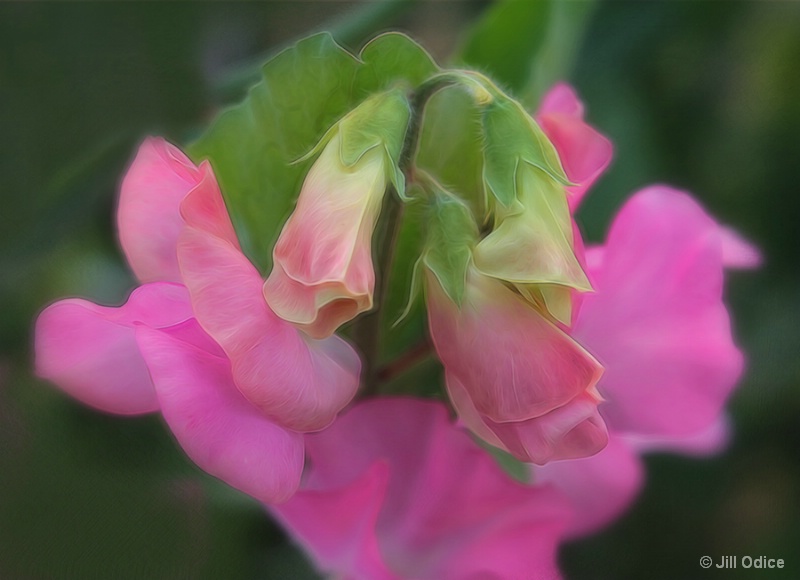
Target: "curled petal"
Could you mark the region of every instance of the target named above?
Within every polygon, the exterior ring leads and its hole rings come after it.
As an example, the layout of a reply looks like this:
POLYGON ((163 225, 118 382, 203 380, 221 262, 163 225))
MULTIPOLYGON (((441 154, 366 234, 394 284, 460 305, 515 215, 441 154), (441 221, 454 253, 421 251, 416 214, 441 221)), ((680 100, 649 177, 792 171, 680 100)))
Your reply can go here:
POLYGON ((52 381, 72 396, 86 404, 106 412, 129 415, 145 413, 157 410, 158 404, 149 374, 135 341, 134 327, 138 324, 159 327, 175 324, 192 316, 186 290, 181 286, 168 283, 152 283, 134 290, 126 303, 118 308, 100 306, 84 300, 74 299, 62 300, 46 308, 37 319, 35 331, 36 372, 41 377, 52 381))
POLYGON ((176 252, 177 239, 183 224, 179 212, 180 202, 202 180, 202 173, 179 149, 160 138, 150 137, 143 142, 122 182, 117 213, 117 223, 121 246, 132 269, 141 282, 164 281, 181 282, 176 252))
POLYGON ((596 532, 615 520, 633 503, 644 483, 644 469, 638 455, 622 437, 612 435, 604 449, 592 457, 552 463, 535 469, 534 474, 535 481, 545 484, 552 484, 568 497, 574 508, 574 517, 569 528, 568 535, 573 538, 585 536, 596 532))
POLYGON ((728 314, 722 301, 723 249, 718 226, 687 194, 662 186, 654 186, 641 191, 625 204, 613 224, 598 267, 592 275, 597 292, 586 295, 572 334, 607 367, 599 386, 608 401, 604 414, 610 426, 617 431, 651 437, 685 437, 702 430, 715 421, 742 371, 742 356, 733 343, 728 314))
POLYGON ((471 270, 469 275, 461 307, 451 302, 432 275, 427 276, 429 326, 434 345, 448 373, 460 381, 479 413, 496 422, 521 421, 540 416, 563 405, 594 385, 603 371, 591 355, 521 298, 501 283, 471 270))
POLYGON ((465 425, 487 442, 510 453, 521 461, 543 465, 551 461, 588 457, 601 451, 607 443, 608 435, 605 424, 597 409, 599 398, 595 393, 585 392, 566 404, 539 417, 516 422, 496 422, 478 412, 462 384, 456 379, 448 375, 447 388, 455 408, 465 425))
POLYGON ((188 226, 181 235, 178 247, 181 271, 192 298, 192 304, 198 321, 223 349, 231 361, 234 382, 243 395, 263 412, 282 426, 299 431, 323 429, 352 398, 357 390, 360 370, 360 360, 351 347, 337 336, 318 341, 307 337, 293 326, 277 317, 266 303, 261 291, 263 282, 257 271, 231 240, 220 236, 220 232, 233 232, 223 222, 230 222, 223 203, 199 199, 205 196, 219 196, 219 190, 198 188, 186 198, 184 212, 188 226), (217 208, 215 214, 206 214, 203 220, 192 220, 192 207, 217 208))
POLYGON ((264 294, 271 307, 280 317, 301 327, 313 338, 329 337, 342 323, 371 308, 375 278, 372 261, 371 242, 387 183, 384 152, 381 146, 370 149, 352 166, 345 166, 340 158, 341 136, 337 133, 326 146, 306 177, 295 210, 283 228, 274 250, 274 268, 264 286, 264 294))
POLYGON ((281 502, 289 498, 298 487, 304 463, 302 435, 282 428, 265 417, 240 394, 234 385, 228 359, 214 354, 215 345, 192 318, 178 327, 156 330, 141 326, 137 328, 136 337, 151 374, 163 416, 182 448, 198 466, 232 486, 264 502, 281 502))

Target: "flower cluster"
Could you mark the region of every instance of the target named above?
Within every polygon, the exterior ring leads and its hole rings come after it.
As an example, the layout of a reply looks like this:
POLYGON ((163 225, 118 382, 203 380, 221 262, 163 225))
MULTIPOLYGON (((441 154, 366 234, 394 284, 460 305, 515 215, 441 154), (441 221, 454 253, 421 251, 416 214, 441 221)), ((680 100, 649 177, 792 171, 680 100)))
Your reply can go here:
POLYGON ((619 211, 602 246, 584 248, 573 214, 589 188, 611 162, 611 142, 586 123, 582 104, 568 85, 555 85, 533 117, 482 76, 461 71, 456 79, 472 87, 485 141, 481 211, 432 177, 411 170, 421 114, 403 90, 375 93, 331 127, 311 154, 318 155, 304 179, 296 205, 274 244, 272 268, 265 280, 244 253, 209 160, 197 165, 167 141, 151 137, 141 145, 122 183, 117 215, 120 244, 140 284, 121 307, 105 307, 79 299, 64 299, 43 310, 36 324, 36 372, 81 401, 102 411, 130 415, 159 411, 180 445, 199 467, 261 501, 310 554, 320 569, 347 578, 559 578, 555 555, 561 540, 598 530, 627 508, 644 482, 639 454, 652 450, 710 454, 724 446, 728 426, 722 408, 744 369, 722 298, 725 269, 757 266, 758 253, 732 231, 720 226, 686 193, 658 184, 635 193, 619 211), (413 198, 404 189, 413 178, 430 215, 418 265, 426 302, 429 336, 443 367, 449 403, 409 396, 357 397, 363 359, 337 329, 376 306, 376 268, 385 272, 387 265, 373 262, 373 240, 384 206, 413 198), (531 472, 532 484, 512 479, 485 447, 495 447, 531 472))

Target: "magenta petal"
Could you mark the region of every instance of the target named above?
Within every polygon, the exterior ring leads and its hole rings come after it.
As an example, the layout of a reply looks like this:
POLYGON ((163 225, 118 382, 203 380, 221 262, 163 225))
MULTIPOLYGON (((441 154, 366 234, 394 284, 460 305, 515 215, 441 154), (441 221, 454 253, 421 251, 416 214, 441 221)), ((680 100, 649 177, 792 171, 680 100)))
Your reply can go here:
POLYGON ((323 428, 332 422, 338 412, 349 403, 358 388, 360 361, 354 350, 338 336, 316 341, 307 337, 293 326, 277 317, 270 309, 262 294, 263 281, 256 270, 232 241, 218 234, 229 230, 223 223, 229 221, 223 204, 201 199, 210 196, 220 196, 218 190, 197 188, 186 200, 183 210, 189 224, 182 234, 178 246, 181 270, 192 297, 193 308, 198 321, 224 350, 231 361, 235 384, 245 397, 265 414, 283 426, 298 431, 311 431, 323 428), (202 220, 193 220, 194 208, 216 208, 216 214, 206 211, 202 220))
POLYGON ((607 369, 599 385, 608 402, 603 413, 615 431, 661 437, 686 436, 702 430, 716 419, 742 371, 742 356, 733 343, 728 314, 722 301, 723 253, 718 227, 687 194, 660 185, 642 190, 625 204, 612 225, 600 267, 593 274, 596 293, 586 295, 572 334, 597 357, 607 369))
POLYGON ((371 400, 348 409, 329 429, 306 437, 310 464, 307 480, 300 492, 286 504, 277 508, 279 517, 319 561, 324 550, 328 562, 338 561, 339 565, 323 567, 346 578, 371 578, 353 570, 352 564, 375 556, 375 541, 382 561, 395 577, 437 580, 444 578, 559 578, 554 552, 570 513, 564 499, 553 489, 524 486, 506 476, 490 456, 450 422, 445 406, 431 401, 392 398, 371 400), (342 507, 314 511, 315 519, 309 524, 313 501, 321 504, 323 498, 342 507), (371 535, 364 533, 367 522, 373 522, 377 502, 380 509, 371 535), (346 534, 358 522, 358 542, 354 545, 346 534), (379 484, 384 468, 388 466, 388 486, 384 489, 379 484))
POLYGON ((569 529, 569 537, 580 537, 596 532, 620 516, 632 503, 642 487, 644 480, 644 471, 640 459, 623 438, 611 435, 606 448, 592 457, 561 462, 555 462, 542 467, 537 467, 534 473, 535 482, 552 484, 569 498, 574 507, 575 516, 569 529))
POLYGON ((558 83, 546 94, 536 115, 537 120, 557 151, 568 178, 577 185, 568 188, 569 194, 568 201, 571 212, 576 210, 586 192, 609 165, 613 155, 613 146, 609 140, 584 121, 584 108, 573 89, 565 83, 558 83))
POLYGON ((284 525, 299 544, 310 552, 320 571, 325 574, 334 574, 338 571, 348 570, 348 578, 368 578, 372 580, 400 580, 385 565, 381 556, 375 531, 378 515, 385 497, 389 474, 388 465, 383 462, 376 462, 354 482, 342 488, 320 491, 311 490, 300 492, 289 502, 270 508, 271 513, 284 525))
POLYGON ((138 327, 136 337, 153 379, 163 416, 182 448, 199 467, 236 488, 264 502, 281 502, 289 498, 298 487, 304 463, 302 435, 280 427, 265 417, 241 395, 233 384, 229 361, 195 345, 208 341, 200 327, 191 319, 185 323, 196 330, 179 333, 183 340, 172 336, 173 329, 155 330, 144 327, 138 327), (190 337, 194 343, 185 342, 190 337))
POLYGON ((569 84, 562 82, 558 82, 549 89, 542 99, 537 115, 561 114, 581 119, 584 114, 584 108, 574 89, 569 84))
POLYGON ((650 437, 644 437, 636 435, 626 435, 626 438, 634 449, 641 453, 654 452, 669 452, 698 457, 713 455, 723 452, 728 445, 731 434, 730 421, 727 416, 723 414, 715 421, 701 431, 680 437, 668 437, 664 438, 650 437))
POLYGON ((200 172, 194 165, 179 149, 160 138, 150 138, 144 140, 122 182, 117 213, 117 222, 121 246, 133 271, 141 282, 164 281, 181 282, 177 261, 176 248, 177 239, 183 223, 179 213, 180 203, 187 194, 201 180, 200 172))
POLYGON ((746 240, 737 232, 731 228, 720 225, 719 232, 722 248, 722 258, 724 266, 730 268, 750 269, 761 266, 763 259, 760 252, 756 246, 746 240))
POLYGON ((41 377, 52 381, 72 396, 86 404, 107 412, 129 415, 151 412, 158 409, 158 404, 149 374, 135 341, 134 324, 142 324, 158 327, 177 323, 192 316, 186 291, 182 286, 165 283, 147 284, 133 291, 126 304, 116 308, 99 306, 88 301, 77 299, 62 300, 46 308, 37 319, 35 331, 36 372, 41 377))

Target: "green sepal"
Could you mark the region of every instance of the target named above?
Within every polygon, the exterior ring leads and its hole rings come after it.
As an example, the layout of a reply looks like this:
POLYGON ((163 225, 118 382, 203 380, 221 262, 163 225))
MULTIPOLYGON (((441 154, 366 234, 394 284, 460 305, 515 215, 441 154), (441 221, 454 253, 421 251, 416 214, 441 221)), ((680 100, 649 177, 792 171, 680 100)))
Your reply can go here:
POLYGON ((437 279, 445 292, 452 301, 460 306, 465 292, 467 272, 472 260, 472 252, 478 240, 478 229, 471 210, 464 202, 440 189, 433 190, 427 218, 428 235, 422 257, 423 263, 437 279))
POLYGON ((509 208, 518 197, 517 170, 522 162, 538 168, 562 185, 570 185, 555 148, 535 121, 518 103, 507 97, 495 99, 483 108, 482 123, 484 142, 484 165, 483 176, 487 187, 501 205, 509 208))

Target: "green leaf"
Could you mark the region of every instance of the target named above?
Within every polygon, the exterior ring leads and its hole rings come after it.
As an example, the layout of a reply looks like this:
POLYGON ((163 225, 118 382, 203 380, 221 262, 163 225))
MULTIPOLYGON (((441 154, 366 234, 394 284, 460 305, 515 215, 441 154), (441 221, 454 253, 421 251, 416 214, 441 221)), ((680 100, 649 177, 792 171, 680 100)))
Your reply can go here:
POLYGON ((438 72, 439 68, 427 52, 420 46, 404 34, 391 32, 378 36, 365 45, 360 54, 360 60, 365 64, 357 72, 356 84, 360 87, 360 91, 369 92, 376 91, 387 86, 387 79, 392 79, 410 88, 420 84, 430 76, 438 72))
POLYGON ((557 153, 554 147, 538 125, 517 102, 507 98, 497 98, 491 103, 485 106, 482 121, 484 136, 484 179, 489 190, 503 206, 510 207, 518 197, 518 186, 516 182, 517 171, 521 163, 527 163, 540 169, 556 181, 568 186, 569 181, 562 167, 557 153))
POLYGON ((574 62, 586 24, 595 6, 594 0, 565 1, 555 0, 502 0, 493 4, 474 28, 463 46, 459 61, 483 71, 506 87, 528 107, 536 107, 543 93, 557 81, 568 78, 574 62))
POLYGON ((478 229, 469 207, 457 198, 442 192, 435 192, 430 208, 427 222, 428 234, 423 259, 424 263, 436 277, 451 300, 460 306, 463 297, 466 281, 467 271, 472 259, 472 251, 478 239, 478 229))
POLYGON ((471 33, 462 50, 461 61, 488 74, 515 94, 521 94, 531 81, 535 60, 544 41, 550 20, 552 2, 548 0, 506 0, 493 4, 471 33))
POLYGON ((221 113, 202 137, 188 149, 194 160, 209 159, 219 181, 242 246, 249 257, 264 274, 272 267, 272 248, 283 224, 292 210, 311 160, 296 161, 311 149, 334 124, 372 93, 388 89, 396 85, 413 85, 437 68, 430 57, 410 39, 400 34, 383 35, 368 43, 359 60, 339 46, 328 33, 308 37, 277 55, 262 68, 263 80, 253 87, 244 102, 221 113))

